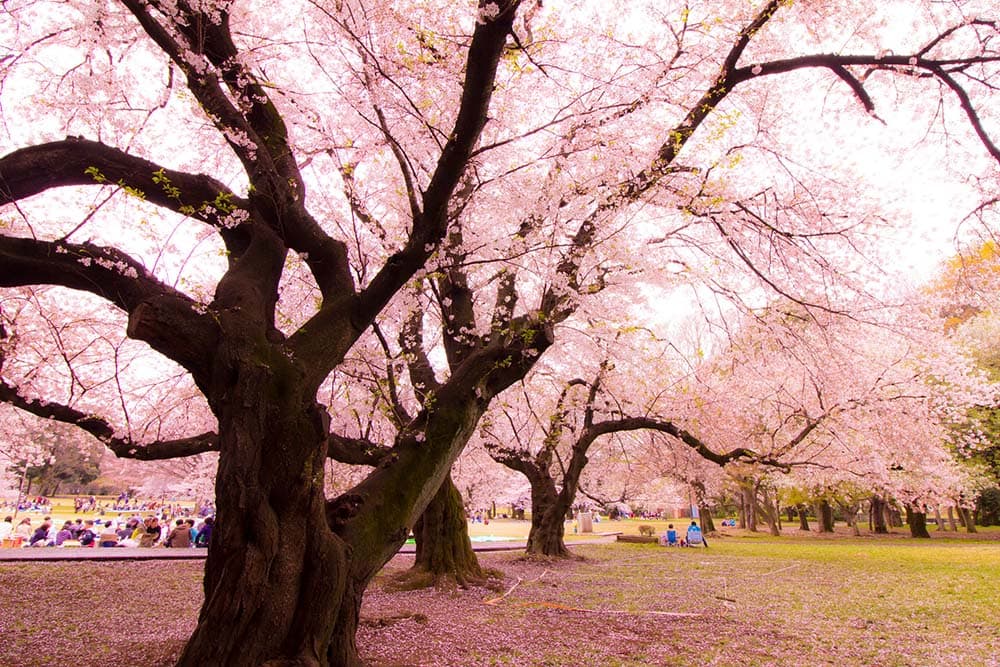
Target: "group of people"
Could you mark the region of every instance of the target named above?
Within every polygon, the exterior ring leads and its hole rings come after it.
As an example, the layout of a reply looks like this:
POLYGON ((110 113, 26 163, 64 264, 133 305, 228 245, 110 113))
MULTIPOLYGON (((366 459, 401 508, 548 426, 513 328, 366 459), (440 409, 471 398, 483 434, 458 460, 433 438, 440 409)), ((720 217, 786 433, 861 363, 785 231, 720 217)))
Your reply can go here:
POLYGON ((48 511, 51 506, 51 501, 47 498, 43 496, 30 497, 20 498, 17 502, 5 500, 0 501, 0 509, 4 509, 8 508, 19 511, 48 511))
POLYGON ((703 545, 706 549, 708 546, 707 541, 696 521, 691 521, 691 523, 687 528, 685 536, 680 539, 673 524, 668 524, 667 529, 660 539, 660 543, 664 546, 694 546, 703 545))
MULTIPOLYGON (((107 501, 101 502, 95 495, 74 497, 74 513, 78 514, 97 513, 103 516, 110 511, 119 512, 150 512, 160 514, 161 516, 185 514, 190 510, 179 502, 166 502, 162 499, 145 499, 130 495, 128 491, 123 491, 113 502, 107 501)), ((199 504, 195 513, 201 518, 215 514, 214 503, 206 501, 199 504)))
POLYGON ((15 527, 13 516, 7 516, 0 523, 0 540, 10 539, 24 547, 66 547, 70 546, 91 547, 150 547, 161 546, 175 548, 200 547, 205 549, 209 546, 214 525, 214 517, 207 517, 200 521, 187 517, 177 518, 172 526, 166 520, 161 524, 160 517, 150 516, 144 519, 136 515, 124 520, 109 519, 105 521, 88 519, 66 520, 61 528, 57 528, 49 516, 44 517, 41 524, 34 529, 30 518, 24 517, 15 527))
POLYGON ((92 512, 98 509, 97 498, 92 495, 88 497, 74 497, 74 513, 85 513, 92 512))

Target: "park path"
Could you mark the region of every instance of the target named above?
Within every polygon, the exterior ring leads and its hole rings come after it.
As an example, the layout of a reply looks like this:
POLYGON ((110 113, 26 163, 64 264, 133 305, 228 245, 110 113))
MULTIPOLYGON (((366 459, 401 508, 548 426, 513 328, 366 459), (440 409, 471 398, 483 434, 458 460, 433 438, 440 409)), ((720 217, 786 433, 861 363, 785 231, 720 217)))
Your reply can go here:
MULTIPOLYGON (((116 548, 84 547, 63 548, 59 547, 42 547, 38 548, 0 548, 0 562, 29 562, 95 560, 99 561, 116 560, 180 560, 203 559, 207 553, 206 549, 188 548, 176 549, 156 547, 148 548, 114 547, 116 548)), ((525 540, 490 542, 472 542, 473 550, 477 552, 508 551, 524 550, 527 544, 525 540)), ((593 537, 577 539, 567 543, 568 548, 580 544, 610 543, 616 541, 618 533, 595 533, 593 537)), ((414 545, 408 544, 402 547, 398 553, 411 555, 415 549, 414 545)))

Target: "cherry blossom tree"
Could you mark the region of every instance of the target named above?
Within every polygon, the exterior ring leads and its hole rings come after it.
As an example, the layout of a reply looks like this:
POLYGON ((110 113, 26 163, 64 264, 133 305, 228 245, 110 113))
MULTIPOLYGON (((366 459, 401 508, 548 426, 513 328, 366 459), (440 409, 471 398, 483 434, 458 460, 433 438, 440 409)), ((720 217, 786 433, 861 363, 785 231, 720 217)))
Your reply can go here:
MULTIPOLYGON (((832 530, 832 502, 838 488, 864 486, 874 495, 896 497, 919 519, 924 506, 934 506, 972 490, 974 475, 964 474, 952 451, 956 436, 950 426, 972 407, 990 399, 995 390, 951 337, 945 335, 935 318, 927 319, 921 309, 911 308, 905 321, 897 313, 880 323, 860 321, 776 305, 749 322, 731 338, 729 347, 698 374, 695 405, 686 414, 715 440, 744 443, 752 450, 779 460, 787 466, 788 479, 780 480, 755 466, 730 470, 741 486, 751 528, 759 512, 773 533, 777 533, 779 486, 806 488, 817 503, 817 516, 832 530)), ((976 448, 983 442, 982 434, 969 430, 961 447, 976 448)))
MULTIPOLYGON (((743 447, 722 451, 715 450, 662 412, 664 393, 673 381, 661 354, 637 354, 639 346, 624 343, 620 332, 609 337, 610 350, 605 350, 602 361, 588 363, 585 359, 601 359, 600 346, 589 355, 578 347, 568 354, 580 360, 573 364, 561 363, 564 370, 592 370, 593 376, 589 381, 576 376, 564 381, 552 368, 541 369, 513 396, 509 391, 481 428, 484 445, 496 461, 523 474, 531 486, 532 523, 526 549, 529 554, 564 558, 570 555, 564 543, 565 519, 576 502, 581 480, 590 460, 591 448, 600 443, 605 450, 626 453, 639 448, 628 437, 643 430, 658 433, 675 446, 688 448, 704 459, 720 466, 738 460, 756 460, 755 453, 743 447), (654 358, 661 358, 657 373, 650 375, 649 370, 654 358), (608 356, 612 349, 616 357, 614 361, 608 356)), ((615 469, 605 461, 599 468, 601 477, 605 478, 615 469)), ((649 339, 648 332, 640 329, 638 338, 649 339)), ((627 498, 627 491, 616 499, 620 502, 627 498)), ((601 497, 602 505, 610 499, 601 497)))
POLYGON ((1000 161, 988 114, 998 63, 995 6, 917 2, 913 31, 892 30, 894 16, 861 2, 588 3, 571 8, 518 0, 467 3, 291 2, 275 8, 258 2, 127 0, 115 3, 17 1, 3 5, 2 118, 0 273, 4 314, 20 302, 32 305, 4 334, 0 400, 39 416, 76 424, 121 456, 151 460, 217 451, 218 528, 206 562, 204 605, 180 665, 359 664, 354 636, 365 585, 397 549, 432 498, 494 397, 525 376, 591 294, 632 294, 638 258, 660 267, 643 279, 663 281, 704 259, 740 279, 718 288, 749 302, 768 289, 825 307, 842 294, 864 289, 865 241, 883 225, 867 197, 820 151, 803 151, 813 130, 800 120, 833 98, 827 134, 863 123, 875 129, 875 104, 918 114, 945 109, 945 129, 978 156, 1000 161), (437 317, 445 361, 425 368, 406 427, 382 442, 391 449, 363 480, 333 498, 326 495, 326 459, 368 450, 350 415, 327 411, 321 394, 353 349, 382 319, 416 351, 425 324, 437 317), (178 394, 198 393, 204 410, 163 412, 165 378, 177 378, 178 394), (30 350, 37 321, 53 322, 45 350, 30 350), (91 340, 100 340, 82 383, 77 369, 91 340), (119 349, 143 364, 101 368, 119 349), (82 310, 99 314, 104 327, 76 326, 82 310))
POLYGON ((9 496, 14 505, 13 514, 15 518, 24 499, 30 495, 32 480, 31 472, 55 464, 55 458, 52 452, 47 450, 34 436, 38 431, 30 422, 34 421, 30 417, 6 411, 0 418, 0 425, 3 429, 4 436, 0 444, 0 479, 3 483, 2 489, 14 491, 9 496))

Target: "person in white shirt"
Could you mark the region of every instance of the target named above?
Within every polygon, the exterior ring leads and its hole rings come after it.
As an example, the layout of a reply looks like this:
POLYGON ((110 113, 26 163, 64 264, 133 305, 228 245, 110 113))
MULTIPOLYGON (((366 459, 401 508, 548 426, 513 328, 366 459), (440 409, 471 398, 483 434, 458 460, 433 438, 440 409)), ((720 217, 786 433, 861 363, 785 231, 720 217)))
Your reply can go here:
POLYGON ((13 532, 13 517, 8 514, 0 524, 0 540, 6 539, 10 537, 13 532))

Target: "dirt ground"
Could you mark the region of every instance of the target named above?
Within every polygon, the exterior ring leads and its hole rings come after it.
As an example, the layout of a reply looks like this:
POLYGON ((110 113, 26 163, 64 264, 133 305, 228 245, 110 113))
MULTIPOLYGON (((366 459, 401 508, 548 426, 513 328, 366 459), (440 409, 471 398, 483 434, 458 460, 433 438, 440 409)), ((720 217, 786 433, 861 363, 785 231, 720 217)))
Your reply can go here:
MULTIPOLYGON (((892 571, 867 574, 848 563, 818 568, 795 556, 793 543, 787 558, 741 555, 723 545, 710 549, 665 549, 653 545, 615 544, 574 547, 581 559, 557 563, 527 560, 518 552, 480 553, 481 564, 503 574, 487 588, 393 592, 384 589, 390 575, 409 567, 413 556, 396 556, 369 589, 362 611, 358 648, 373 667, 411 666, 748 665, 1000 665, 1000 620, 962 617, 963 609, 937 608, 921 612, 919 591, 908 594, 907 582, 891 582, 892 571), (921 613, 952 614, 965 623, 947 623, 953 630, 943 633, 921 613)), ((201 600, 199 562, 153 562, 0 564, 0 664, 9 667, 75 666, 82 667, 169 666, 194 626, 201 600)))

